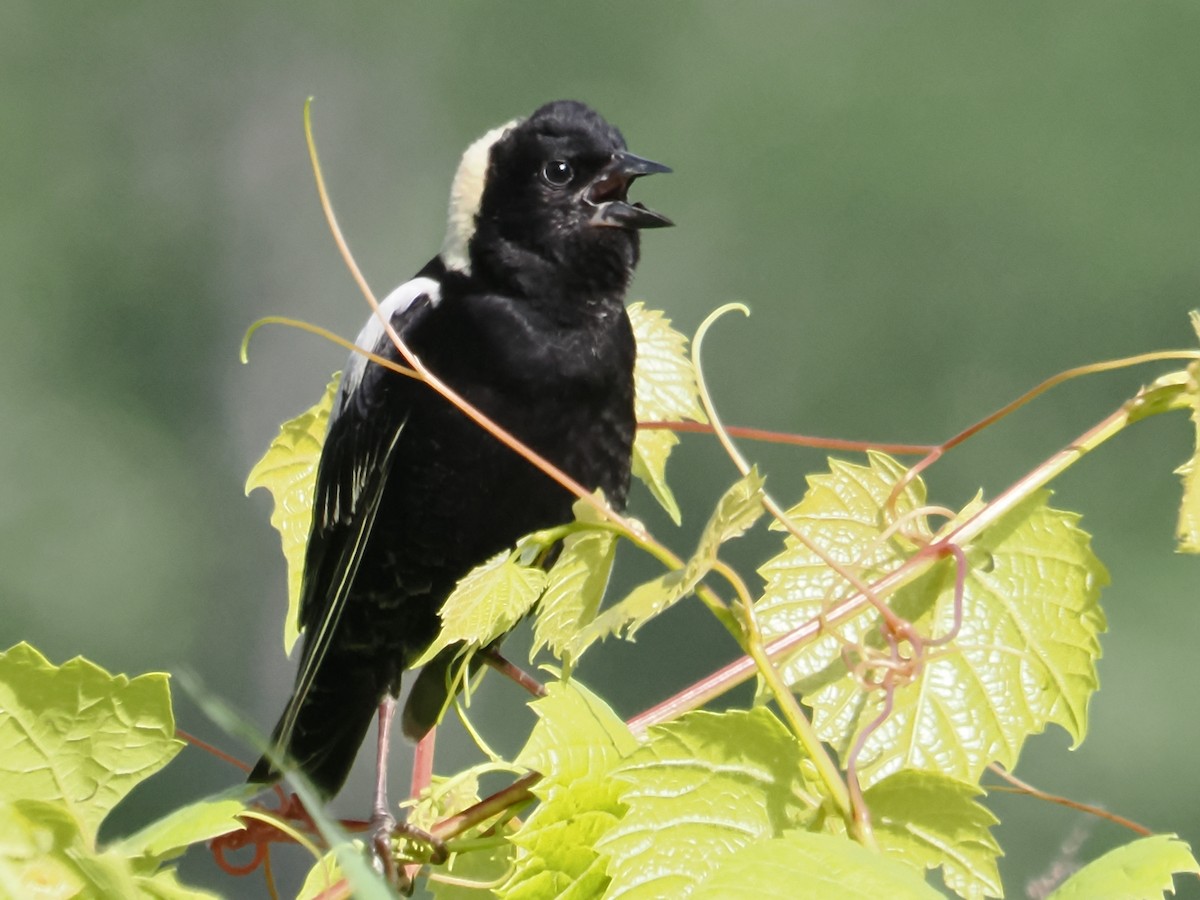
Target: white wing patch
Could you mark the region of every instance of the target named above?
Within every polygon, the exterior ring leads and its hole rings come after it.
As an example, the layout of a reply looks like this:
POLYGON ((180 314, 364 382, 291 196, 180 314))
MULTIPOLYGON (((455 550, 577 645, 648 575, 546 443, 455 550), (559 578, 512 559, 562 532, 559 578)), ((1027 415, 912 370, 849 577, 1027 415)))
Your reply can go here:
MULTIPOLYGON (((436 280, 426 277, 418 277, 404 283, 391 292, 380 304, 380 311, 385 319, 390 323, 396 315, 406 311, 421 295, 427 295, 434 306, 440 301, 440 285, 436 280)), ((330 425, 344 409, 348 400, 361 383, 370 360, 360 354, 352 352, 343 374, 335 405, 330 417, 330 425)), ((391 342, 378 315, 372 312, 355 341, 356 346, 382 356, 391 342)))
POLYGON ((522 120, 516 119, 489 131, 470 145, 464 153, 452 183, 446 237, 440 254, 446 268, 470 274, 468 246, 476 226, 476 218, 479 212, 492 146, 522 120))

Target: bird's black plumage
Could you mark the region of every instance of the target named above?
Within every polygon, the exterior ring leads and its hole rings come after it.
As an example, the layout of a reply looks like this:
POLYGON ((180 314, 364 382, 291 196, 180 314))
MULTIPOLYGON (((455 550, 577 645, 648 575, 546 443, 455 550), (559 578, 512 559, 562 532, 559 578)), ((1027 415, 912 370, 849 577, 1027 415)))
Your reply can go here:
MULTIPOLYGON (((629 154, 620 133, 584 104, 560 100, 490 133, 467 150, 453 185, 448 233, 442 252, 382 304, 391 322, 416 356, 463 397, 589 489, 599 488, 619 508, 627 497, 634 430, 634 339, 623 301, 639 253, 638 228, 671 224, 665 218, 625 199, 632 179, 666 168, 629 154)), ((439 629, 438 610, 460 577, 528 532, 570 520, 573 496, 469 420, 426 385, 352 355, 338 392, 318 470, 313 523, 307 548, 300 612, 305 639, 294 693, 274 733, 275 748, 295 761, 321 791, 330 796, 341 788, 381 698, 398 693, 404 667, 427 647, 439 629)), ((404 713, 405 732, 416 739, 432 726, 446 699, 445 680, 437 670, 420 679, 404 713)), ((368 320, 358 344, 399 362, 399 355, 375 320, 368 320)), ((250 779, 269 780, 275 771, 264 758, 250 779)))

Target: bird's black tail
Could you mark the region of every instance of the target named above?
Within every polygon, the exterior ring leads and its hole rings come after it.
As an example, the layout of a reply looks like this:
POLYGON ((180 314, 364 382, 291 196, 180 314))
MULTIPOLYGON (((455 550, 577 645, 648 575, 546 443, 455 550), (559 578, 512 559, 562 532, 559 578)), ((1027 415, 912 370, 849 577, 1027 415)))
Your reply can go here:
MULTIPOLYGON (((305 774, 322 796, 329 798, 336 794, 345 782, 386 688, 379 685, 375 674, 359 666, 338 664, 333 660, 326 660, 318 669, 313 682, 303 696, 293 695, 271 737, 275 756, 289 761, 305 774)), ((247 779, 251 782, 266 783, 276 780, 280 772, 265 755, 257 763, 247 779)))

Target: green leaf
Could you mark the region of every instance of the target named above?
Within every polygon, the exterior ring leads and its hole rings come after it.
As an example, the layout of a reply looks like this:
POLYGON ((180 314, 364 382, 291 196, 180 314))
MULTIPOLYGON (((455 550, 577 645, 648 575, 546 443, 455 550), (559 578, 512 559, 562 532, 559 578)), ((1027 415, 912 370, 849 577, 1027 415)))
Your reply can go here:
POLYGON ((1163 834, 1139 839, 1111 851, 1078 871, 1049 896, 1048 900, 1158 900, 1168 892, 1174 893, 1173 874, 1200 875, 1200 868, 1188 845, 1173 835, 1163 834))
POLYGON ((299 636, 299 604, 306 546, 311 526, 317 469, 331 409, 341 373, 335 373, 318 403, 300 415, 284 424, 264 455, 249 473, 245 487, 246 495, 258 488, 264 488, 272 494, 274 504, 270 522, 279 534, 288 574, 288 610, 285 618, 284 641, 285 652, 290 654, 299 636))
POLYGON ((410 665, 415 668, 426 663, 446 647, 461 641, 472 647, 483 647, 512 629, 537 601, 546 584, 547 574, 541 567, 521 565, 512 551, 503 551, 470 572, 460 581, 441 608, 442 627, 438 636, 422 656, 410 665))
POLYGON ((641 626, 685 596, 690 589, 685 579, 686 570, 670 571, 638 586, 627 596, 610 607, 570 638, 564 654, 576 661, 590 645, 611 635, 622 636, 631 641, 641 626))
MULTIPOLYGON (((897 686, 890 717, 868 737, 860 761, 860 776, 866 786, 901 768, 925 769, 972 783, 993 760, 1012 768, 1026 737, 1041 731, 1051 722, 1061 724, 1078 743, 1086 732, 1087 704, 1098 683, 1095 666, 1100 654, 1098 637, 1106 625, 1097 600, 1108 575, 1089 547, 1089 536, 1077 527, 1078 516, 1047 507, 1048 492, 1037 492, 1018 505, 963 550, 967 563, 961 609, 962 627, 949 647, 929 652, 908 683, 897 686)), ((811 477, 809 493, 788 515, 823 550, 870 583, 900 565, 933 537, 928 521, 916 510, 925 504, 925 485, 914 479, 899 496, 892 514, 884 506, 904 468, 883 454, 872 453, 867 467, 833 461, 830 474, 811 477), (898 516, 904 518, 905 529, 889 529, 898 516)), ((798 649, 783 662, 784 677, 814 710, 814 726, 843 756, 884 707, 882 691, 867 691, 847 670, 839 642, 876 649, 883 647, 876 610, 871 607, 798 649)), ((768 641, 818 617, 854 590, 805 547, 789 535, 783 552, 759 569, 768 584, 757 609, 759 625, 768 641)), ((887 599, 891 608, 929 638, 951 634, 955 619, 955 565, 946 558, 887 599)))
POLYGON ((568 640, 567 651, 576 660, 593 642, 615 635, 631 639, 644 624, 692 592, 709 573, 717 562, 721 544, 744 534, 763 513, 762 501, 764 480, 753 467, 750 472, 728 489, 719 502, 700 537, 697 549, 682 569, 670 571, 637 587, 627 596, 580 629, 568 640))
POLYGON ((629 305, 628 312, 637 345, 637 357, 635 367, 635 410, 638 421, 707 421, 699 398, 694 368, 687 352, 688 337, 672 327, 671 322, 662 311, 647 308, 639 301, 629 305))
POLYGON ((942 896, 904 865, 865 849, 847 838, 818 833, 794 832, 779 838, 756 842, 730 855, 713 874, 688 895, 693 900, 864 900, 938 900, 942 896))
POLYGON ((647 741, 611 774, 626 787, 619 798, 629 807, 622 820, 598 842, 597 848, 609 856, 607 871, 613 880, 605 897, 652 898, 685 896, 718 869, 731 854, 747 845, 780 835, 812 814, 804 798, 808 790, 801 773, 802 750, 782 724, 764 708, 723 713, 695 712, 649 730, 647 741))
POLYGON ((968 900, 1004 896, 996 861, 1002 850, 988 830, 999 821, 984 807, 974 800, 984 792, 977 786, 926 772, 903 770, 878 782, 865 793, 864 798, 870 810, 877 844, 884 853, 921 871, 941 867, 947 887, 968 900))
POLYGON ((697 550, 689 567, 699 566, 706 575, 716 560, 720 545, 743 535, 765 513, 762 504, 765 479, 757 472, 757 467, 752 467, 749 473, 731 486, 722 497, 701 535, 697 550))
POLYGON ((567 682, 557 681, 546 684, 546 695, 529 703, 538 718, 526 744, 517 757, 517 765, 541 773, 543 778, 535 792, 557 785, 569 786, 593 776, 600 778, 620 760, 634 751, 639 745, 623 721, 599 698, 576 679, 567 682))
POLYGON ((93 841, 103 817, 137 784, 167 764, 183 745, 175 736, 166 674, 149 674, 130 679, 123 675, 114 676, 84 658, 76 658, 57 668, 30 646, 22 642, 0 656, 0 801, 38 800, 61 803, 88 841, 93 841))
POLYGON ((594 620, 606 589, 616 553, 616 538, 610 530, 592 529, 573 533, 564 540, 562 551, 548 575, 546 587, 538 606, 533 642, 529 656, 531 662, 542 647, 547 646, 556 657, 571 663, 570 643, 584 626, 594 620))
POLYGON ((159 860, 171 858, 185 851, 189 846, 206 841, 218 836, 244 829, 244 824, 237 816, 247 808, 242 801, 235 799, 206 799, 183 806, 118 842, 113 848, 128 856, 141 856, 159 860))
POLYGON ((681 513, 676 499, 666 480, 666 466, 670 453, 679 442, 678 437, 670 430, 659 428, 639 428, 636 433, 633 449, 632 464, 632 475, 646 485, 655 499, 665 510, 676 525, 681 524, 681 513))
POLYGON ((601 895, 608 880, 603 861, 594 848, 597 840, 619 820, 625 808, 618 798, 624 785, 612 779, 610 772, 638 746, 628 729, 615 713, 577 681, 549 683, 546 696, 530 704, 539 718, 517 762, 544 775, 533 790, 541 802, 510 840, 518 849, 511 874, 497 894, 507 900, 540 900, 544 898, 587 898, 601 895))
MULTIPOLYGON (((628 311, 637 344, 637 357, 635 367, 635 415, 638 422, 707 421, 699 397, 695 372, 687 352, 687 337, 671 327, 670 320, 660 311, 648 309, 639 301, 629 306, 628 311)), ((677 525, 681 518, 678 505, 665 479, 667 458, 678 440, 669 430, 640 428, 635 438, 632 474, 644 483, 677 525)))

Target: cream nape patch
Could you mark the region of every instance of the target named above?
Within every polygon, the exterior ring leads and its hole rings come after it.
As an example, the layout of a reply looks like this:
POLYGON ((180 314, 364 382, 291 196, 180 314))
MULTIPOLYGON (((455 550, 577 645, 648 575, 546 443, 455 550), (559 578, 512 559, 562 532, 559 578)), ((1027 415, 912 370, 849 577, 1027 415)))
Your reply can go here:
POLYGON ((451 189, 446 236, 440 254, 446 268, 470 274, 469 242, 474 232, 481 202, 492 146, 510 130, 522 121, 518 118, 489 131, 470 145, 464 153, 453 180, 451 189))

